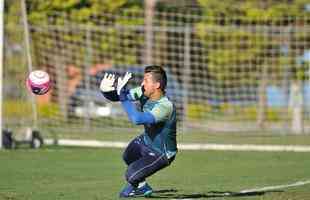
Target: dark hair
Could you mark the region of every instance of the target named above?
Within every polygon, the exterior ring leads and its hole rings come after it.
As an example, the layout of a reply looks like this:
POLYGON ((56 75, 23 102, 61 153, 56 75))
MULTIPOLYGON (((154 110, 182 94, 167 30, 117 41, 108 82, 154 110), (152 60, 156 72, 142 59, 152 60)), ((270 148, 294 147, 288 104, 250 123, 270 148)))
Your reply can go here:
POLYGON ((162 91, 166 91, 165 90, 167 83, 167 76, 165 71, 161 66, 153 65, 149 65, 151 66, 146 66, 144 70, 144 73, 152 73, 152 76, 154 80, 155 81, 160 83, 160 87, 162 91))

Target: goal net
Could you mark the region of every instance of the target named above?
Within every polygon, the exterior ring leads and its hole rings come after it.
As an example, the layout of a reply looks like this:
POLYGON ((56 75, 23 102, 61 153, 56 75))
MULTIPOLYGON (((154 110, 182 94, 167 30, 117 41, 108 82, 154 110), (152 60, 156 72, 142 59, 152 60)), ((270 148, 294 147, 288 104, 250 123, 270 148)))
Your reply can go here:
POLYGON ((310 58, 309 17, 290 18, 277 18, 273 21, 261 19, 247 19, 240 17, 231 18, 219 17, 205 17, 199 14, 155 12, 151 19, 145 18, 145 12, 126 10, 120 12, 80 17, 73 13, 54 13, 46 15, 42 20, 34 20, 36 16, 28 16, 32 60, 34 69, 46 70, 50 75, 53 82, 52 89, 48 94, 34 97, 36 111, 33 117, 31 95, 26 90, 24 82, 28 72, 25 61, 28 52, 24 52, 23 34, 17 37, 17 30, 24 31, 24 27, 19 25, 14 37, 6 32, 8 38, 13 40, 7 40, 6 57, 4 99, 6 124, 33 124, 33 118, 39 128, 47 132, 68 133, 80 132, 82 133, 119 130, 136 131, 137 127, 130 124, 120 104, 107 101, 98 90, 100 81, 106 71, 122 75, 127 71, 133 72, 134 76, 128 87, 139 86, 142 80, 144 66, 150 64, 163 65, 168 72, 167 94, 176 105, 180 130, 187 132, 198 130, 213 132, 257 132, 300 133, 309 131, 309 104, 310 100, 309 69, 310 58))

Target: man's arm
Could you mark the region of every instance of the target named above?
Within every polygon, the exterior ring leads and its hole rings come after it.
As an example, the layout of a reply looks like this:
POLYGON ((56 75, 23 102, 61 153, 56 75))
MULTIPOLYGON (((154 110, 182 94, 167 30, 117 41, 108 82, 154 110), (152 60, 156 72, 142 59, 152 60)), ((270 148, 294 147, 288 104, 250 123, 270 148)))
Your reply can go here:
MULTIPOLYGON (((141 98, 143 91, 142 87, 135 87, 137 88, 130 89, 127 95, 127 98, 131 101, 135 101, 139 99, 140 98, 141 98)), ((101 91, 101 92, 105 98, 111 101, 119 101, 119 95, 117 94, 117 90, 112 90, 114 91, 105 92, 101 91)))
MULTIPOLYGON (((120 98, 122 106, 126 112, 131 122, 136 125, 147 124, 151 124, 155 123, 155 117, 149 112, 142 112, 138 111, 136 107, 128 98, 122 99, 122 97, 120 98)), ((126 94, 122 94, 122 93, 126 93, 122 91, 121 95, 121 96, 124 95, 128 96, 126 94)))
POLYGON ((131 122, 137 125, 144 124, 150 124, 155 123, 155 117, 149 112, 139 112, 136 108, 136 107, 130 100, 130 99, 134 99, 134 97, 131 97, 128 90, 125 87, 128 81, 131 77, 131 73, 129 73, 127 72, 123 78, 118 77, 117 92, 118 96, 119 94, 119 99, 131 122))

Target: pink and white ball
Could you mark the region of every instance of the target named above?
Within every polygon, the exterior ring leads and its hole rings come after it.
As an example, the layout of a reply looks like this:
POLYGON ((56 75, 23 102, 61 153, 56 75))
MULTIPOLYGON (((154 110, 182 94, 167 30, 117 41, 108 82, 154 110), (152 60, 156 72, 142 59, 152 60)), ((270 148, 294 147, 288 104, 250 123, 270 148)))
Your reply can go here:
POLYGON ((44 71, 40 70, 35 70, 30 73, 27 79, 27 85, 31 92, 37 95, 41 95, 45 94, 49 91, 51 83, 50 79, 49 74, 44 71))

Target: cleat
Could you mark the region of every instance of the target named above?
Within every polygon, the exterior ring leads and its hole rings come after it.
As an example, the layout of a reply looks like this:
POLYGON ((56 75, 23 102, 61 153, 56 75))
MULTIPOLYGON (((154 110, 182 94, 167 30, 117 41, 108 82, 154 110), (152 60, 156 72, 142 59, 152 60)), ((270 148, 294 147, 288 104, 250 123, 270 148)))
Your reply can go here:
POLYGON ((153 194, 153 189, 151 187, 147 182, 144 186, 138 187, 135 191, 135 195, 142 195, 148 197, 146 196, 151 196, 152 192, 153 194))
POLYGON ((127 184, 127 186, 120 192, 119 197, 122 198, 126 198, 135 196, 136 188, 129 184, 127 184))

